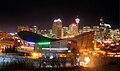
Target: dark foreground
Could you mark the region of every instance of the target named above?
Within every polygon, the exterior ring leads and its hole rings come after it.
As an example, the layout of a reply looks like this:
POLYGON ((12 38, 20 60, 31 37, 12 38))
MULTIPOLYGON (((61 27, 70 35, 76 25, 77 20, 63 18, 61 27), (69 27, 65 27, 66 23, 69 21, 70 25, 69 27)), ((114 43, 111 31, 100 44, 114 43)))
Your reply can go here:
POLYGON ((97 67, 77 67, 69 68, 71 67, 67 68, 42 68, 38 69, 28 68, 23 69, 25 68, 15 68, 13 69, 9 68, 5 69, 1 69, 0 71, 120 71, 120 63, 113 63, 111 64, 97 67))
POLYGON ((47 59, 47 63, 46 61, 37 60, 33 60, 25 58, 10 58, 11 61, 9 62, 8 60, 7 62, 5 61, 10 59, 5 59, 1 57, 0 61, 4 61, 2 62, 0 62, 0 71, 120 71, 120 58, 116 58, 104 57, 99 58, 101 57, 94 57, 92 58, 90 63, 92 64, 88 66, 91 66, 93 63, 94 67, 66 67, 62 66, 64 67, 59 66, 58 61, 52 61, 52 62, 48 60, 47 59), (52 68, 48 68, 48 67, 46 68, 47 65, 57 66, 58 67, 52 68))

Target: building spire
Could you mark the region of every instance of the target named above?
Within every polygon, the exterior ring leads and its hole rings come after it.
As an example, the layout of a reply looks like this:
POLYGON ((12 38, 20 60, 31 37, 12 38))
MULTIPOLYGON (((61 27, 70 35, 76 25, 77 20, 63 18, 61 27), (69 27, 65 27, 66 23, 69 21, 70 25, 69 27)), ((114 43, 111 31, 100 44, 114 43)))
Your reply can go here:
POLYGON ((77 15, 77 18, 75 20, 77 24, 81 21, 80 20, 77 15))

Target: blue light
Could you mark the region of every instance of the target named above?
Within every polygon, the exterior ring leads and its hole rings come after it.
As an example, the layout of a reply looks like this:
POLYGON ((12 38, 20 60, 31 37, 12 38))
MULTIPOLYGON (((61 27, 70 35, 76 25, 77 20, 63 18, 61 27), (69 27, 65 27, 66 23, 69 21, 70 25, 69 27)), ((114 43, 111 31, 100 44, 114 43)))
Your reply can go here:
POLYGON ((28 42, 27 40, 27 43, 31 44, 35 44, 35 42, 28 42))

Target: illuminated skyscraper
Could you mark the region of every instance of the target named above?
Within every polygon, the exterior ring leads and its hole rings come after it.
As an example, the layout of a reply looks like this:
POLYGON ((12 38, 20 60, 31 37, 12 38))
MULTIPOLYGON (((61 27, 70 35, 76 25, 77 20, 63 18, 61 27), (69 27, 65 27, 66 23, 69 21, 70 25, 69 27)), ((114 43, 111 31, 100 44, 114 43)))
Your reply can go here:
POLYGON ((29 31, 29 27, 27 26, 18 26, 17 29, 18 27, 18 32, 23 31, 29 31))
POLYGON ((75 19, 75 23, 70 24, 69 27, 69 33, 73 35, 78 35, 78 25, 80 20, 81 19, 77 18, 75 19))
POLYGON ((30 31, 34 33, 38 33, 38 27, 35 25, 31 27, 30 30, 30 31))
POLYGON ((78 18, 76 18, 75 21, 77 25, 77 27, 80 21, 80 19, 78 18))
POLYGON ((61 34, 61 38, 64 38, 67 34, 68 36, 69 31, 68 27, 62 27, 61 34))
POLYGON ((56 19, 53 21, 52 28, 52 34, 56 35, 55 36, 55 38, 61 38, 62 25, 62 23, 61 19, 56 19))
POLYGON ((111 27, 110 24, 104 24, 105 30, 104 29, 105 34, 103 35, 107 38, 108 37, 110 37, 110 31, 111 27))
POLYGON ((77 29, 78 28, 80 20, 77 15, 77 19, 76 17, 75 21, 77 25, 77 29))
POLYGON ((89 26, 85 26, 82 28, 83 32, 83 33, 92 31, 91 27, 89 26))
POLYGON ((68 27, 63 27, 63 32, 65 37, 67 35, 69 31, 68 27))
POLYGON ((110 24, 106 24, 103 19, 103 17, 101 17, 100 22, 100 31, 99 29, 100 33, 100 38, 106 38, 110 36, 110 28, 111 28, 110 24))
POLYGON ((95 39, 98 39, 99 37, 99 26, 93 26, 94 36, 95 39))
POLYGON ((99 31, 99 26, 93 26, 93 31, 99 31))
POLYGON ((99 29, 100 33, 100 34, 101 39, 104 35, 104 21, 102 16, 100 19, 100 31, 99 29))
POLYGON ((75 35, 79 34, 78 33, 78 25, 74 23, 73 23, 69 25, 69 33, 75 35))

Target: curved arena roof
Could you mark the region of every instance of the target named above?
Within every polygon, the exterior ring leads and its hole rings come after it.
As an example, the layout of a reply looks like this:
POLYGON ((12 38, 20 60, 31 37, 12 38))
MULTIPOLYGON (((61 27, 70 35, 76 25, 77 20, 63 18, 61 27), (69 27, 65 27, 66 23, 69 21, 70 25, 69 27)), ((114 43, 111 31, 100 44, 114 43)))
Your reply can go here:
POLYGON ((21 31, 17 33, 20 38, 26 41, 38 43, 38 42, 42 42, 51 41, 52 42, 53 41, 57 41, 61 39, 54 39, 42 36, 43 35, 38 34, 28 31, 21 31))

